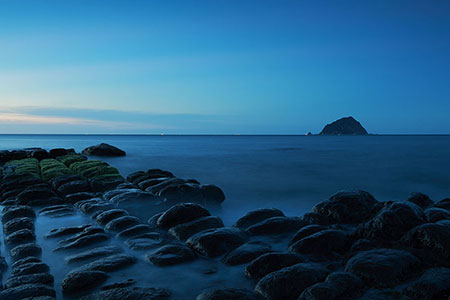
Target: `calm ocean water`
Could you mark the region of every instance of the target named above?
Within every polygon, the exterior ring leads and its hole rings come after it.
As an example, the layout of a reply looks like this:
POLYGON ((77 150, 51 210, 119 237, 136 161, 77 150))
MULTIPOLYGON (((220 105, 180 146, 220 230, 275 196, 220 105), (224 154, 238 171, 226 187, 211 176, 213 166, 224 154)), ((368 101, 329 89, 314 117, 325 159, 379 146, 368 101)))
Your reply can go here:
POLYGON ((52 148, 57 147, 74 148, 79 151, 88 146, 102 142, 110 143, 127 151, 127 157, 105 159, 112 165, 118 167, 123 176, 135 171, 156 168, 169 170, 181 178, 194 178, 203 183, 216 184, 223 189, 227 197, 220 210, 215 213, 221 216, 228 225, 251 209, 266 207, 276 207, 281 209, 288 215, 301 215, 311 209, 313 205, 342 189, 361 189, 369 191, 379 200, 405 200, 410 192, 419 191, 426 193, 436 201, 450 196, 450 136, 249 136, 132 136, 90 135, 0 135, 0 149, 10 149, 32 147, 52 148))

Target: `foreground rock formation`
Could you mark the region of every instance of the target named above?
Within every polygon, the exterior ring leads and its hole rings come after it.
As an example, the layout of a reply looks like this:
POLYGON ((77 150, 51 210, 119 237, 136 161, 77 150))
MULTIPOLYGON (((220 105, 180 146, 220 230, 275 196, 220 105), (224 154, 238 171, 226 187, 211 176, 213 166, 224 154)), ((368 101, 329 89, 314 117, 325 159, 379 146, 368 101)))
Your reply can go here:
POLYGON ((356 120, 351 116, 349 117, 345 117, 326 125, 320 133, 320 135, 367 135, 368 133, 364 127, 356 120))
POLYGON ((168 171, 154 169, 133 173, 125 178, 112 166, 65 149, 51 150, 34 149, 15 152, 0 152, 2 162, 0 188, 2 236, 6 251, 0 258, 0 272, 3 276, 0 299, 187 299, 210 300, 236 299, 299 300, 428 299, 447 300, 450 295, 450 199, 445 199, 436 203, 423 194, 415 193, 403 202, 379 202, 370 193, 362 191, 339 192, 318 204, 308 213, 300 217, 287 216, 278 209, 268 208, 252 211, 241 217, 231 226, 226 226, 220 217, 211 215, 210 208, 223 202, 226 197, 218 187, 176 177, 168 171), (154 279, 147 280, 154 273, 172 275, 156 284, 154 279), (182 272, 190 272, 177 279, 171 279, 182 272))

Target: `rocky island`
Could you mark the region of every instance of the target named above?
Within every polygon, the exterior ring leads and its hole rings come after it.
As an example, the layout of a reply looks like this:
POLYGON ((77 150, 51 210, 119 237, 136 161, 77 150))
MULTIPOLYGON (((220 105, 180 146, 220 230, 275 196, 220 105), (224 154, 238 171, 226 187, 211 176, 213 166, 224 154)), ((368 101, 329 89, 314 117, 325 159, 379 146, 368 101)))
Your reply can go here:
POLYGON ((450 198, 435 202, 422 193, 415 193, 403 202, 380 202, 366 191, 342 191, 319 203, 303 216, 287 216, 277 208, 263 208, 249 212, 227 227, 220 217, 211 214, 211 209, 220 205, 226 199, 223 191, 217 186, 177 177, 169 171, 154 169, 136 172, 124 177, 113 167, 103 161, 91 159, 70 149, 33 149, 0 152, 0 192, 3 252, 0 257, 0 274, 3 278, 0 299, 89 299, 204 300, 355 300, 402 299, 409 300, 426 299, 447 300, 450 294, 450 198))
POLYGON ((320 133, 320 135, 368 135, 367 130, 356 120, 350 116, 349 117, 345 117, 326 125, 320 133))

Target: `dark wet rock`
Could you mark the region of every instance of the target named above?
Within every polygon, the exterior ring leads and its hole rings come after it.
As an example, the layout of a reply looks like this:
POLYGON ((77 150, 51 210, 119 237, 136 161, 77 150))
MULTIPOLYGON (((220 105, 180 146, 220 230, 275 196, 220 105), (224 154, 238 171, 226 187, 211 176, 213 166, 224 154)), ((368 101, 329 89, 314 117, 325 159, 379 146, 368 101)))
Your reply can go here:
POLYGON ((380 248, 379 243, 378 245, 375 241, 367 239, 358 239, 358 240, 354 242, 350 249, 348 253, 351 257, 352 256, 356 253, 362 251, 372 250, 373 249, 380 248))
POLYGON ((364 127, 356 120, 350 116, 349 117, 345 117, 326 125, 320 133, 320 135, 368 135, 368 133, 364 127))
POLYGON ((119 270, 129 266, 136 262, 136 258, 132 256, 124 254, 117 254, 102 258, 101 258, 90 263, 81 266, 72 272, 87 271, 89 270, 94 271, 111 272, 119 270))
POLYGON ((49 238, 53 238, 60 237, 73 234, 79 233, 86 229, 86 228, 92 226, 89 224, 85 224, 80 226, 68 227, 58 228, 50 230, 50 232, 44 237, 49 238))
POLYGON ((373 219, 359 228, 359 235, 367 238, 385 240, 396 240, 402 237, 407 231, 416 226, 424 223, 423 214, 423 210, 415 204, 411 202, 393 202, 384 207, 373 219))
POLYGON ((114 208, 114 206, 109 203, 86 203, 80 206, 80 210, 84 213, 88 215, 91 215, 97 212, 101 212, 109 210, 114 208))
POLYGON ((137 251, 154 249, 162 245, 163 241, 161 234, 152 232, 135 237, 129 239, 124 242, 127 246, 129 249, 137 251))
POLYGON ((323 230, 327 229, 327 227, 319 225, 310 225, 303 227, 296 232, 291 239, 290 244, 292 244, 306 237, 316 233, 323 230))
POLYGON ((423 256, 430 262, 435 262, 439 265, 444 266, 450 266, 449 260, 450 258, 450 220, 443 220, 435 223, 427 223, 416 227, 411 230, 402 238, 402 242, 412 248, 424 251, 423 256))
MULTIPOLYGON (((155 185, 149 187, 144 191, 157 195, 159 195, 160 192, 171 186, 183 185, 183 184, 187 183, 186 180, 179 178, 172 178, 170 179, 155 185)), ((192 197, 192 192, 196 192, 196 195, 199 196, 200 190, 199 192, 197 188, 196 190, 191 191, 191 195, 192 197)), ((170 188, 166 193, 171 192, 170 188)), ((146 176, 145 179, 148 179, 148 176, 146 176)), ((138 179, 134 182, 139 181, 138 179)), ((186 189, 185 191, 190 191, 186 189)))
POLYGON ((63 185, 71 182, 76 181, 82 180, 82 179, 79 175, 75 174, 68 174, 56 177, 55 177, 49 180, 49 184, 56 190, 58 190, 59 187, 63 185))
POLYGON ((58 205, 48 206, 43 208, 39 210, 39 214, 42 215, 46 215, 46 213, 50 213, 54 211, 58 211, 61 209, 72 209, 73 211, 73 207, 72 205, 64 204, 60 204, 62 205, 58 205))
POLYGON ((211 289, 204 292, 197 296, 195 300, 259 300, 262 298, 252 291, 242 289, 230 288, 224 288, 220 289, 216 288, 215 289, 211 289))
POLYGON ((241 230, 232 228, 222 228, 214 229, 203 231, 192 236, 186 241, 187 245, 202 255, 209 257, 216 257, 225 254, 230 251, 238 247, 246 242, 248 238, 241 230))
POLYGON ((5 300, 14 300, 23 299, 28 297, 32 297, 32 299, 37 299, 37 297, 44 296, 56 297, 55 291, 50 287, 46 285, 40 284, 27 284, 21 285, 16 287, 10 288, 0 291, 0 299, 5 300))
POLYGON ((78 249, 89 246, 97 244, 108 240, 108 236, 106 234, 102 233, 94 233, 96 234, 92 234, 84 236, 83 236, 63 246, 57 248, 53 251, 69 250, 70 249, 78 249))
POLYGON ((40 160, 44 159, 49 158, 49 153, 44 149, 37 149, 33 151, 32 150, 31 157, 35 158, 40 161, 40 160))
POLYGON ((423 275, 409 284, 403 290, 403 294, 407 296, 409 300, 410 299, 419 300, 423 300, 444 299, 450 295, 450 269, 446 268, 433 268, 425 271, 423 275))
POLYGON ((426 221, 430 223, 433 223, 442 220, 450 220, 450 211, 441 208, 431 207, 433 208, 429 208, 424 211, 426 221))
POLYGON ((124 216, 112 220, 106 224, 105 229, 108 231, 120 232, 130 227, 140 224, 140 220, 136 217, 130 216, 124 216))
POLYGON ((28 243, 33 242, 37 239, 33 231, 29 229, 22 229, 17 231, 16 231, 6 236, 5 240, 5 244, 10 245, 8 246, 14 245, 28 243))
POLYGON ((302 262, 301 258, 297 255, 292 253, 268 253, 260 256, 254 260, 245 268, 245 272, 246 276, 252 278, 256 279, 260 279, 266 275, 270 273, 302 262))
POLYGON ((98 215, 97 214, 96 220, 98 224, 103 226, 107 224, 109 222, 116 218, 128 215, 128 212, 122 209, 112 209, 110 210, 104 211, 98 215))
POLYGON ((360 300, 404 300, 404 298, 400 291, 399 291, 392 289, 370 289, 361 297, 357 299, 360 300))
POLYGON ((104 291, 87 296, 82 297, 80 300, 131 300, 135 299, 156 300, 165 300, 170 298, 170 292, 165 289, 155 288, 145 287, 147 288, 133 287, 128 287, 124 288, 120 288, 112 289, 104 291))
POLYGON ((141 190, 145 190, 150 187, 161 183, 170 179, 172 177, 163 177, 161 178, 152 178, 141 181, 137 184, 138 186, 141 190))
POLYGON ((237 220, 233 226, 242 229, 247 229, 247 228, 263 221, 270 218, 275 217, 283 217, 285 216, 283 212, 277 209, 273 208, 269 208, 267 209, 260 209, 248 212, 246 215, 237 220))
POLYGON ((325 268, 317 264, 300 263, 268 274, 260 280, 256 286, 255 291, 266 299, 275 300, 296 300, 303 291, 305 289, 314 284, 323 280, 327 276, 328 272, 325 268))
POLYGON ((49 268, 45 263, 39 262, 30 262, 18 266, 12 270, 12 276, 17 276, 28 275, 38 273, 45 273, 49 272, 49 268))
POLYGON ((434 205, 436 207, 445 209, 450 211, 450 198, 446 198, 438 202, 434 205))
POLYGON ((421 265, 420 261, 415 256, 408 252, 403 250, 387 249, 377 249, 360 252, 353 257, 346 263, 345 271, 352 273, 360 278, 367 284, 374 287, 381 288, 392 287, 410 277, 420 269, 421 265))
POLYGON ((158 227, 157 222, 159 218, 164 212, 159 212, 161 213, 157 213, 153 215, 153 216, 149 218, 147 222, 152 228, 156 228, 158 227))
POLYGON ((96 192, 105 192, 105 191, 113 189, 124 182, 124 179, 121 177, 116 177, 106 180, 107 179, 98 180, 92 180, 90 181, 92 190, 96 192))
MULTIPOLYGON (((8 268, 8 265, 5 258, 2 256, 0 256, 0 274, 8 268)), ((1 281, 1 277, 0 275, 0 279, 1 281)))
POLYGON ((61 202, 53 199, 58 198, 56 194, 47 186, 43 186, 39 185, 40 186, 32 186, 25 189, 24 191, 17 195, 17 202, 22 205, 31 204, 36 205, 43 204, 47 204, 52 205, 50 204, 61 202))
POLYGON ((69 294, 74 294, 83 293, 96 287, 104 283, 108 277, 107 273, 100 271, 82 271, 78 272, 72 272, 66 275, 62 282, 62 289, 64 293, 69 294))
POLYGON ((69 205, 57 205, 53 206, 49 207, 51 208, 46 208, 40 211, 39 215, 43 216, 56 217, 61 217, 65 216, 72 215, 75 213, 73 206, 69 205))
POLYGON ((368 220, 374 213, 374 209, 376 209, 378 202, 372 195, 364 191, 342 191, 335 194, 325 201, 319 203, 313 207, 312 211, 316 212, 328 217, 329 221, 333 223, 360 223, 368 220))
POLYGON ((47 273, 34 273, 34 274, 19 276, 15 276, 9 277, 7 281, 6 280, 5 285, 6 289, 16 287, 27 284, 39 284, 46 285, 51 287, 53 286, 54 280, 53 276, 47 273))
POLYGON ((118 282, 112 284, 106 285, 101 288, 103 291, 112 289, 128 287, 137 283, 136 282, 134 279, 129 279, 127 280, 126 280, 118 282))
POLYGON ((113 197, 110 201, 118 207, 115 208, 120 208, 126 210, 131 214, 135 216, 139 217, 143 219, 147 219, 151 215, 162 210, 167 209, 168 205, 164 202, 164 198, 154 195, 150 193, 140 191, 138 192, 127 192, 119 194, 113 197))
POLYGON ((164 212, 158 219, 157 224, 159 227, 167 229, 180 224, 192 221, 193 220, 210 215, 209 211, 201 205, 193 203, 182 203, 173 206, 164 212))
POLYGON ((189 222, 177 225, 169 229, 168 233, 175 238, 183 241, 187 239, 193 235, 197 233, 205 230, 224 227, 223 221, 219 217, 213 216, 209 216, 205 217, 199 218, 189 222))
POLYGON ((26 217, 21 217, 10 220, 3 225, 3 231, 5 235, 8 235, 19 230, 26 229, 30 229, 28 230, 34 231, 34 220, 30 218, 26 217))
POLYGON ((27 217, 35 220, 36 216, 34 211, 31 207, 27 206, 9 206, 11 207, 6 207, 3 209, 2 222, 3 223, 5 223, 11 220, 16 218, 27 217))
POLYGON ((88 155, 99 156, 124 156, 126 155, 125 151, 111 145, 104 143, 102 143, 95 146, 91 146, 86 148, 82 151, 82 154, 88 155))
POLYGON ((20 259, 16 261, 12 264, 12 268, 14 269, 20 266, 21 265, 34 262, 41 262, 41 260, 40 259, 36 257, 31 256, 29 257, 25 257, 27 258, 20 259))
POLYGON ((298 253, 303 254, 307 254, 312 255, 316 257, 332 257, 335 253, 341 254, 348 250, 351 245, 349 235, 345 232, 341 230, 331 229, 326 229, 328 230, 323 230, 303 238, 297 241, 290 246, 289 250, 298 253))
POLYGON ((85 180, 76 180, 78 181, 73 181, 63 184, 58 188, 58 192, 64 195, 67 195, 82 192, 89 192, 91 189, 90 184, 85 180))
POLYGON ((304 224, 313 225, 318 225, 325 226, 329 224, 329 222, 327 216, 321 214, 316 212, 310 212, 303 215, 302 220, 306 223, 304 224))
POLYGON ((256 241, 252 241, 254 242, 249 242, 242 245, 233 250, 224 257, 222 261, 227 265, 238 265, 250 262, 260 256, 271 251, 271 246, 267 243, 256 241))
POLYGON ((68 264, 78 263, 79 262, 83 262, 108 256, 122 252, 122 251, 119 247, 113 246, 103 246, 105 247, 100 247, 87 250, 67 257, 65 259, 68 264))
POLYGON ((328 275, 325 281, 316 284, 304 290, 298 299, 299 300, 330 300, 351 299, 358 294, 363 287, 364 287, 364 283, 360 279, 354 275, 350 273, 344 272, 336 272, 328 275))
POLYGON ((433 205, 435 203, 428 196, 422 193, 414 192, 416 193, 411 193, 407 200, 408 201, 413 203, 424 209, 433 205))
POLYGON ((94 234, 101 233, 105 233, 103 229, 103 228, 95 226, 88 226, 90 227, 86 227, 82 232, 77 233, 73 235, 72 236, 60 241, 58 244, 61 245, 66 245, 75 241, 83 237, 88 236, 94 234))
POLYGON ((42 251, 42 250, 37 244, 33 243, 26 243, 28 244, 23 244, 15 247, 10 250, 10 255, 13 260, 17 260, 28 257, 29 256, 39 257, 41 255, 42 251))
POLYGON ((53 158, 66 155, 75 153, 75 151, 76 150, 72 149, 56 148, 49 150, 49 155, 53 158))
POLYGON ((139 224, 134 226, 133 226, 126 229, 117 234, 117 237, 119 238, 126 239, 135 236, 145 233, 151 232, 152 228, 148 225, 144 224, 139 224))
POLYGON ((218 205, 222 203, 225 199, 225 195, 223 191, 218 187, 214 185, 204 184, 200 186, 204 200, 205 203, 213 205, 218 205))
POLYGON ((158 266, 164 266, 180 264, 194 260, 196 257, 195 253, 189 248, 184 245, 180 245, 167 245, 160 248, 155 251, 146 254, 145 257, 149 262, 158 266))
POLYGON ((246 232, 252 235, 263 235, 284 234, 294 232, 298 230, 305 225, 303 221, 299 218, 295 217, 272 217, 265 220, 261 222, 247 228, 246 232))
POLYGON ((104 199, 108 201, 110 201, 116 196, 123 195, 121 194, 126 194, 131 193, 129 194, 138 193, 142 193, 142 191, 138 189, 134 188, 128 188, 124 189, 115 189, 108 191, 103 194, 104 199))
POLYGON ((93 192, 79 192, 73 194, 65 195, 65 200, 66 202, 74 204, 80 201, 86 200, 94 198, 98 196, 98 194, 93 192))

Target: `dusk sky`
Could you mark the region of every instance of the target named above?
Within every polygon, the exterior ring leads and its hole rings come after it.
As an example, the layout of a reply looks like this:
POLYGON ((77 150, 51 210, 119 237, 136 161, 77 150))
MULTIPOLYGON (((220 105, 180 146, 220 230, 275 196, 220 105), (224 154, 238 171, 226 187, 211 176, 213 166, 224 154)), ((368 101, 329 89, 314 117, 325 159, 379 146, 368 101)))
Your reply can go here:
POLYGON ((450 134, 450 1, 391 1, 241 1, 100 1, 0 0, 0 133, 131 133, 269 134, 303 134, 309 131, 319 132, 325 124, 344 116, 354 115, 371 133, 435 133, 450 134))

